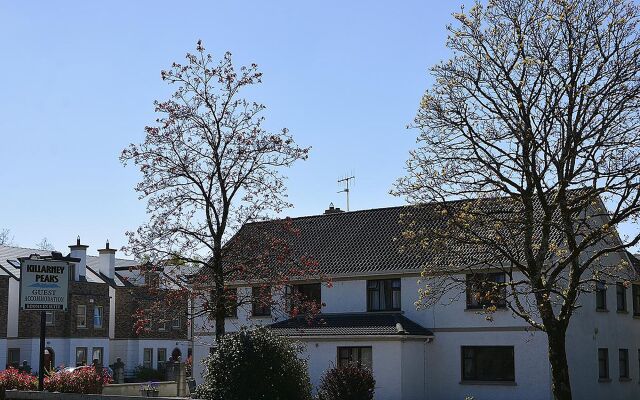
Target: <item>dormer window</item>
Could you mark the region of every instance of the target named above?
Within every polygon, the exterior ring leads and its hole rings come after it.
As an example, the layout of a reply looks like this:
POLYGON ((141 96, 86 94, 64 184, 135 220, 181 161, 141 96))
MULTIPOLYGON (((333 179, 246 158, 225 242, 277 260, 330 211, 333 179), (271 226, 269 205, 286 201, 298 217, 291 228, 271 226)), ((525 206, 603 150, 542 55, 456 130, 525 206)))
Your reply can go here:
POLYGON ((371 280, 367 281, 367 311, 399 311, 401 308, 401 282, 399 278, 397 279, 371 280))

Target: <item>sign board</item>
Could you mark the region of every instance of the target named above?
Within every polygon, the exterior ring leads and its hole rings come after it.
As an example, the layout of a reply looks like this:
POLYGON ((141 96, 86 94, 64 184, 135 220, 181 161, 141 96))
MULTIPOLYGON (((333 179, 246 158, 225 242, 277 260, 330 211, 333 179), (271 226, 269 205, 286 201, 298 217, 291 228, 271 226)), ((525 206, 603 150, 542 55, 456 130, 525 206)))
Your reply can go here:
POLYGON ((53 310, 67 310, 69 275, 70 266, 66 261, 51 260, 23 259, 21 263, 20 296, 20 308, 26 310, 38 310, 42 311, 53 310))

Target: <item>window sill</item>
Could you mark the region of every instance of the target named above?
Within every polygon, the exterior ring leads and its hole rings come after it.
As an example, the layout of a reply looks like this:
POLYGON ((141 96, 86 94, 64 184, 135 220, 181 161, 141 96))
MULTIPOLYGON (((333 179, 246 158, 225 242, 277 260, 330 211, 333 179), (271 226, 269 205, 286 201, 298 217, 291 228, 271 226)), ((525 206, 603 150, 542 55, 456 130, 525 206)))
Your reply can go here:
POLYGON ((633 318, 636 319, 640 319, 640 314, 635 314, 634 312, 633 318))
POLYGON ((616 312, 619 314, 627 314, 630 313, 626 310, 617 310, 616 312))
MULTIPOLYGON (((466 312, 482 312, 487 310, 484 308, 468 308, 468 307, 463 310, 466 312)), ((495 311, 494 312, 504 311, 508 311, 507 307, 497 307, 495 311)))
POLYGON ((603 383, 610 383, 612 380, 609 378, 600 378, 599 377, 598 382, 603 383))
POLYGON ((464 385, 485 385, 504 386, 517 386, 517 383, 514 381, 475 381, 463 380, 459 382, 459 384, 464 385))
POLYGON ((629 382, 633 380, 629 377, 621 377, 620 379, 619 377, 619 382, 629 382))
POLYGON ((594 311, 599 312, 606 313, 610 311, 607 309, 597 309, 594 311))
POLYGON ((393 310, 367 310, 367 313, 388 314, 393 314, 402 313, 404 312, 400 309, 397 309, 393 310))

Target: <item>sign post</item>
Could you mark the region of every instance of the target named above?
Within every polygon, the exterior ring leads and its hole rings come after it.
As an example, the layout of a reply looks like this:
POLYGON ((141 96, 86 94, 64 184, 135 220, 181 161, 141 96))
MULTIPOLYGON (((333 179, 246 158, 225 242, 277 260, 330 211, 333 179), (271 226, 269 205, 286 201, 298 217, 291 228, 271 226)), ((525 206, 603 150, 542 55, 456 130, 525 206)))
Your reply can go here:
POLYGON ((40 320, 40 348, 38 389, 42 392, 45 372, 44 360, 46 327, 46 311, 65 311, 67 307, 70 264, 66 261, 32 256, 21 260, 20 299, 20 309, 25 310, 37 310, 41 311, 40 320))

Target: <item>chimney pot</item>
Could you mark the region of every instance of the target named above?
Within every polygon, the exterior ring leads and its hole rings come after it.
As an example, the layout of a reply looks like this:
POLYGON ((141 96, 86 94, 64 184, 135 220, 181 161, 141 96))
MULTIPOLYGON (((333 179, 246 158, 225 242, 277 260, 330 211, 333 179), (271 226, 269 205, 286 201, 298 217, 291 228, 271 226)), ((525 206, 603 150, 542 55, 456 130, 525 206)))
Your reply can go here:
POLYGON ((115 256, 116 250, 109 247, 109 241, 107 240, 106 244, 104 249, 98 249, 99 257, 99 272, 103 275, 110 279, 114 279, 115 275, 115 256))
POLYGON ((328 209, 324 211, 324 214, 328 214, 339 213, 344 212, 338 207, 339 208, 334 207, 334 204, 332 203, 331 202, 328 209))

